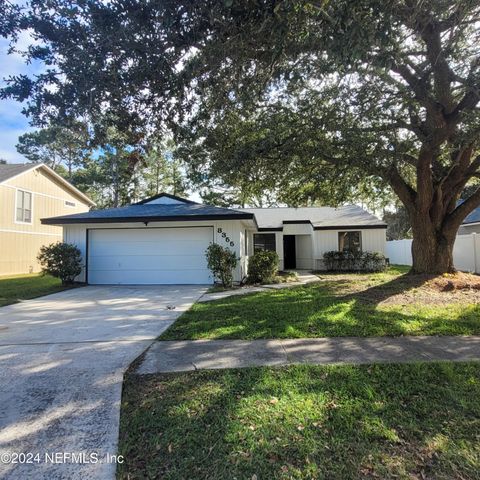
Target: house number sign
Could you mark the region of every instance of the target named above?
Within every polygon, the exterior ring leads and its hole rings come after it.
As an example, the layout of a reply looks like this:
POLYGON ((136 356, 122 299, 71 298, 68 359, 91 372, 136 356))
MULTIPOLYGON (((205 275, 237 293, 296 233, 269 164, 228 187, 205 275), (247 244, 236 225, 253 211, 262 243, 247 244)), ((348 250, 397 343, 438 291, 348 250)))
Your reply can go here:
POLYGON ((235 245, 233 241, 231 241, 231 240, 223 230, 220 226, 218 229, 217 227, 217 231, 220 235, 221 233, 222 238, 224 238, 226 243, 227 243, 232 247, 236 246, 235 245))

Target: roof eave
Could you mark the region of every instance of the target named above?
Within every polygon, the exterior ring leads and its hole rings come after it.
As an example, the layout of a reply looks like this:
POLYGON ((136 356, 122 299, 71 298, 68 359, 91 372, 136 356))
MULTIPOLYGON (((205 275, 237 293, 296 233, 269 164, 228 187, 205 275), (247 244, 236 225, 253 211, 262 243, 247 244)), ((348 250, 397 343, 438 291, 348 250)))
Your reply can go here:
POLYGON ((342 225, 314 226, 314 230, 359 230, 368 229, 386 229, 388 225, 384 224, 371 224, 367 225, 342 225))
POLYGON ((64 217, 53 217, 41 219, 41 223, 45 225, 60 225, 83 224, 121 223, 144 223, 157 222, 180 221, 193 221, 216 220, 255 220, 254 214, 218 214, 210 215, 206 214, 202 215, 188 215, 166 216, 152 216, 122 217, 98 218, 72 217, 68 218, 64 217))
POLYGON ((82 199, 91 207, 96 206, 96 203, 86 195, 65 179, 60 175, 56 173, 53 169, 48 166, 44 164, 39 164, 37 168, 43 168, 56 179, 61 183, 68 189, 71 190, 74 194, 82 199))
POLYGON ((44 164, 32 164, 31 168, 26 169, 7 178, 1 181, 0 180, 0 184, 2 184, 18 177, 26 173, 38 168, 44 164))
POLYGON ((41 163, 37 164, 32 164, 31 168, 26 169, 0 182, 0 184, 10 181, 20 176, 37 169, 43 168, 51 175, 60 182, 77 196, 83 200, 90 206, 96 206, 96 203, 92 200, 86 195, 58 174, 51 168, 45 164, 41 163))

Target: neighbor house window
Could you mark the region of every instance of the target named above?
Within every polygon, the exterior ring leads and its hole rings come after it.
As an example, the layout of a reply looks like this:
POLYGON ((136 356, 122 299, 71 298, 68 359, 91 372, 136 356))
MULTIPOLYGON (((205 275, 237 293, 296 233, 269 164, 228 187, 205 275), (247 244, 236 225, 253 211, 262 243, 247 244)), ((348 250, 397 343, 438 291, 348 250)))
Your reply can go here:
POLYGON ((16 221, 26 223, 32 223, 32 193, 20 190, 17 190, 16 209, 16 221))
POLYGON ((254 252, 266 250, 269 251, 276 251, 276 247, 275 234, 254 234, 254 252))
POLYGON ((346 251, 357 252, 361 251, 362 246, 361 245, 361 231, 348 231, 346 232, 339 232, 338 237, 339 251, 346 251))

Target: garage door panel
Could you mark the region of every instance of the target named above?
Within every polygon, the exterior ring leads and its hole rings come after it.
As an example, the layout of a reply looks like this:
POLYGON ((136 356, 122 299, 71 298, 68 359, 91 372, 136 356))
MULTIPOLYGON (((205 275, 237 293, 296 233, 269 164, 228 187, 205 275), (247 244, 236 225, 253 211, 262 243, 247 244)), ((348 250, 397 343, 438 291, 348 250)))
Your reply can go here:
POLYGON ((213 227, 190 227, 188 228, 122 229, 93 229, 89 232, 88 279, 91 284, 177 284, 185 283, 198 284, 213 283, 208 270, 205 255, 205 251, 213 237, 213 227))
POLYGON ((171 284, 207 284, 212 282, 208 277, 203 281, 199 281, 200 276, 203 272, 193 271, 182 271, 178 270, 166 271, 124 270, 122 272, 123 278, 128 278, 128 281, 118 282, 118 272, 114 271, 103 271, 101 277, 94 271, 92 282, 89 275, 89 283, 94 284, 110 284, 114 285, 118 284, 131 285, 147 285, 160 284, 164 285, 171 284))
POLYGON ((206 266, 205 260, 198 255, 175 256, 163 255, 144 256, 136 255, 127 256, 123 255, 119 257, 117 256, 107 255, 105 256, 90 256, 89 271, 108 270, 143 270, 141 269, 158 270, 193 269, 200 270, 204 269, 206 266), (157 267, 161 264, 161 269, 157 267))
POLYGON ((177 241, 179 238, 187 240, 192 238, 188 238, 185 233, 191 235, 195 231, 200 235, 202 231, 212 238, 212 227, 187 227, 183 228, 173 227, 161 227, 159 228, 152 228, 140 229, 136 228, 114 229, 93 229, 89 232, 94 234, 97 240, 101 242, 114 242, 118 239, 127 239, 131 241, 150 242, 162 242, 169 243, 172 241, 177 241))
POLYGON ((194 255, 204 255, 207 246, 197 240, 186 240, 181 238, 173 239, 167 242, 163 239, 155 241, 144 241, 132 240, 127 237, 122 244, 119 240, 105 241, 99 241, 95 239, 95 256, 110 255, 113 249, 116 255, 132 255, 136 256, 161 254, 166 255, 175 255, 179 252, 188 252, 194 255))
POLYGON ((206 247, 200 246, 194 242, 186 242, 178 241, 173 245, 166 245, 151 243, 134 242, 127 245, 119 245, 115 243, 101 244, 95 251, 95 256, 109 256, 114 249, 116 255, 134 256, 155 255, 159 254, 167 256, 174 255, 178 255, 179 250, 182 251, 189 252, 193 255, 204 255, 205 253, 206 247))

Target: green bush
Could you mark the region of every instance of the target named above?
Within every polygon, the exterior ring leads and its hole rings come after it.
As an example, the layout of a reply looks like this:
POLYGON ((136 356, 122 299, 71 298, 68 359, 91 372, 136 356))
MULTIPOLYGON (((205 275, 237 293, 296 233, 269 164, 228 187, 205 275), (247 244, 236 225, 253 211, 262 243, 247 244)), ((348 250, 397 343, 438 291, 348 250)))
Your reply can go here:
POLYGON ((386 257, 382 254, 378 252, 370 252, 330 251, 324 253, 323 257, 325 266, 328 271, 355 271, 376 272, 385 270, 386 266, 386 257))
POLYGON ((248 283, 272 283, 278 271, 279 258, 277 253, 274 251, 259 251, 249 258, 248 265, 248 283))
POLYGON ((213 243, 209 245, 206 251, 207 264, 215 279, 221 283, 223 287, 228 288, 232 287, 233 283, 233 270, 237 267, 238 259, 234 252, 217 244, 213 243))
POLYGON ((44 273, 48 274, 60 279, 64 285, 73 283, 75 277, 81 273, 82 269, 82 263, 81 252, 75 245, 71 244, 58 242, 59 243, 53 243, 47 246, 42 246, 39 254, 37 258, 41 266, 44 273))

